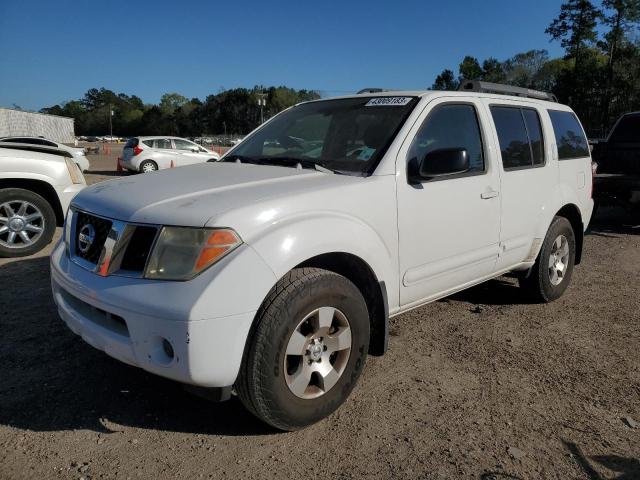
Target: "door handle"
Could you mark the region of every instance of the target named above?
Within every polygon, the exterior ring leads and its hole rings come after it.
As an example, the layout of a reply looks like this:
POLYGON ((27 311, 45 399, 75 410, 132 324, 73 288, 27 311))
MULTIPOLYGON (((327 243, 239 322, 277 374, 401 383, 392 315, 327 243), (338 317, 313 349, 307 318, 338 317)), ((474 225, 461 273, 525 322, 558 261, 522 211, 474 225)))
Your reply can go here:
POLYGON ((481 198, 484 199, 489 199, 497 197, 499 195, 499 191, 489 190, 482 193, 481 194, 481 198))

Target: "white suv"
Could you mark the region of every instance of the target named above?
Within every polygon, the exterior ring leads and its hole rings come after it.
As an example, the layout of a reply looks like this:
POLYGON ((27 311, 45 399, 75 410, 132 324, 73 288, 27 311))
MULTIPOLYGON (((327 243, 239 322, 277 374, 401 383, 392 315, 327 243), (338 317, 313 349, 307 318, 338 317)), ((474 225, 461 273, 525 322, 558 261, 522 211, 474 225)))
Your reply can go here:
POLYGON ((42 249, 51 242, 57 225, 62 226, 66 212, 73 196, 85 187, 85 180, 75 162, 76 158, 70 153, 55 148, 23 144, 0 142, 0 257, 19 257, 33 254, 42 249))
POLYGON ((499 85, 470 84, 461 92, 378 92, 303 103, 282 112, 248 136, 219 162, 92 186, 75 198, 62 241, 51 256, 52 292, 63 321, 89 344, 124 362, 177 381, 206 388, 223 400, 235 392, 252 413, 279 429, 292 430, 314 423, 339 407, 357 383, 368 353, 380 356, 387 348, 389 318, 505 273, 516 272, 523 287, 537 300, 547 302, 562 296, 582 255, 583 234, 592 212, 590 151, 582 128, 571 109, 538 92, 508 89, 525 97, 503 95, 499 85))
POLYGON ((158 170, 200 163, 217 161, 220 159, 220 155, 189 140, 182 138, 166 137, 138 137, 130 138, 124 146, 122 158, 122 166, 128 170, 140 172, 150 172, 158 170))

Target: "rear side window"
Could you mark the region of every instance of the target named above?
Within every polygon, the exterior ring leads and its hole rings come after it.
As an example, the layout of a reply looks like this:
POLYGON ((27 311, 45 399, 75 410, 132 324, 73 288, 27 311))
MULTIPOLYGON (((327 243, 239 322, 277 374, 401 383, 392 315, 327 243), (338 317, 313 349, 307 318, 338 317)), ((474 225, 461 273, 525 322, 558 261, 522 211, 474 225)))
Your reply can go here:
POLYGON ((430 113, 421 126, 409 150, 408 158, 420 161, 429 153, 436 150, 452 148, 466 148, 469 158, 470 166, 469 172, 476 173, 485 171, 482 139, 475 107, 467 104, 444 104, 437 107, 430 113))
POLYGON ((153 148, 153 144, 154 140, 152 139, 146 139, 148 140, 143 140, 142 143, 148 147, 153 148))
POLYGON ((625 115, 620 121, 613 132, 611 138, 611 142, 628 143, 640 143, 640 115, 625 115))
POLYGON ((544 143, 540 120, 537 112, 533 109, 505 106, 490 106, 491 112, 495 125, 499 140, 504 170, 526 168, 544 165, 544 143))
POLYGON ((533 165, 544 165, 544 143, 540 118, 536 110, 528 109, 522 109, 522 113, 524 118, 530 143, 533 160, 533 165))
POLYGON ((131 138, 127 140, 127 141, 124 148, 133 148, 139 145, 139 139, 137 138, 131 138))
POLYGON ((576 116, 571 112, 549 110, 548 112, 552 123, 556 139, 559 160, 565 160, 590 156, 587 140, 576 116))
POLYGON ((154 148, 161 149, 172 149, 171 139, 155 139, 154 144, 154 148))

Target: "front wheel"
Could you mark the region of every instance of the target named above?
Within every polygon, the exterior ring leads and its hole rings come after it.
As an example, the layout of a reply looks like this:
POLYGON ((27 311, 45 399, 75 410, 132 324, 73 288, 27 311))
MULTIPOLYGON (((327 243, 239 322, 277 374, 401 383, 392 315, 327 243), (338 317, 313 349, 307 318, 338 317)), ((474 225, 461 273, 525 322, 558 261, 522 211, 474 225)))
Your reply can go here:
POLYGON ((527 276, 520 278, 520 284, 531 296, 536 301, 547 303, 559 298, 567 288, 570 282, 574 266, 576 249, 575 234, 569 221, 563 217, 555 217, 550 226, 546 235, 536 262, 527 276))
POLYGON ((236 388, 242 403, 257 417, 278 429, 295 430, 319 421, 333 412, 345 401, 356 384, 364 366, 369 345, 369 315, 364 298, 355 285, 343 276, 317 268, 293 269, 277 283, 258 313, 252 335, 246 350, 236 388))

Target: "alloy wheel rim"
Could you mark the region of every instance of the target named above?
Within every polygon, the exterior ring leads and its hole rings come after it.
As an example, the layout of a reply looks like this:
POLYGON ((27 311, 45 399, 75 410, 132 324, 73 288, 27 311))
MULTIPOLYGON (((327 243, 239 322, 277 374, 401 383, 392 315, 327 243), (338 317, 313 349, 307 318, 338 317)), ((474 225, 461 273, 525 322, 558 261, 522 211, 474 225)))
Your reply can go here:
POLYGON ((148 163, 143 166, 143 170, 144 172, 148 172, 155 171, 156 169, 153 164, 149 163, 148 163))
POLYGON ((289 339, 284 357, 284 377, 289 390, 296 396, 303 399, 310 399, 317 398, 325 394, 333 388, 341 377, 348 363, 352 346, 351 328, 347 317, 339 310, 333 307, 326 306, 317 309, 306 315, 293 331, 289 339))
POLYGON ((569 254, 570 252, 567 238, 563 235, 559 235, 553 243, 549 258, 548 267, 549 281, 555 286, 559 285, 564 279, 566 275, 569 261, 569 254))
POLYGON ((20 200, 14 200, 0 204, 0 245, 9 248, 16 249, 25 248, 30 246, 37 242, 44 232, 45 222, 42 212, 34 205, 28 201, 20 200))

